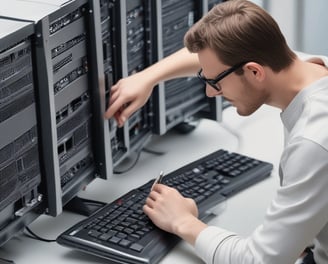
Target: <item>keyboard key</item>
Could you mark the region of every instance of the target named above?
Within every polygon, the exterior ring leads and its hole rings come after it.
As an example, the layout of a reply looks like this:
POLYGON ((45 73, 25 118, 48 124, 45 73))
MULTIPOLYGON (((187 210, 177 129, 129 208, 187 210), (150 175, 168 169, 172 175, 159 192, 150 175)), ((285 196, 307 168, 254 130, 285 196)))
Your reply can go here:
POLYGON ((133 243, 130 247, 130 249, 134 250, 138 252, 141 252, 142 251, 144 247, 141 245, 137 243, 133 243))

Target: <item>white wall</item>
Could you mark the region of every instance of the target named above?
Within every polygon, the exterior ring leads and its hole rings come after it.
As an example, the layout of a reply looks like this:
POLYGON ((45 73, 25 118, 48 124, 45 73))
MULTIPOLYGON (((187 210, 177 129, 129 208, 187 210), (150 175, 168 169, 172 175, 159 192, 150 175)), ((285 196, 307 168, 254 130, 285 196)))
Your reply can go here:
POLYGON ((251 0, 249 1, 253 2, 258 5, 264 7, 264 4, 265 0, 251 0))
POLYGON ((303 17, 303 30, 301 36, 302 44, 302 48, 305 52, 314 53, 318 53, 328 55, 328 1, 326 0, 303 0, 304 4, 303 17))
POLYGON ((290 47, 294 49, 314 54, 321 54, 328 55, 328 34, 327 30, 328 24, 328 0, 268 0, 267 10, 276 20, 285 36, 290 47))
POLYGON ((300 0, 268 0, 267 10, 275 19, 279 25, 288 43, 291 48, 296 50, 300 50, 298 39, 297 31, 298 21, 298 14, 297 3, 300 0))

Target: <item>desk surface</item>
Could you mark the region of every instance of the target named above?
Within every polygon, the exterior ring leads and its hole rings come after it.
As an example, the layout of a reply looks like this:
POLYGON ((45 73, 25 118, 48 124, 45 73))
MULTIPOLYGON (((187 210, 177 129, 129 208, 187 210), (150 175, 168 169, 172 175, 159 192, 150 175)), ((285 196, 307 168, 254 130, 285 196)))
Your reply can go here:
MULTIPOLYGON (((116 175, 106 181, 97 179, 89 185, 86 190, 80 192, 81 197, 108 202, 112 201, 131 189, 141 185, 150 179, 154 178, 162 170, 166 173, 172 171, 193 160, 219 149, 225 149, 238 152, 246 155, 273 163, 274 169, 271 177, 241 192, 230 198, 221 206, 222 210, 219 215, 212 219, 209 224, 219 226, 246 236, 250 234, 258 224, 262 222, 267 207, 278 185, 278 179, 277 170, 280 156, 283 146, 283 133, 278 110, 265 106, 249 117, 239 117, 233 108, 226 109, 223 114, 223 122, 219 123, 207 120, 202 120, 194 131, 187 135, 176 134, 172 131, 161 137, 155 136, 147 146, 147 149, 165 153, 157 156, 143 151, 135 167, 127 173, 116 175)), ((0 257, 12 260, 17 264, 56 264, 60 263, 81 264, 86 263, 90 264, 111 263, 107 260, 67 248, 54 243, 43 242, 28 238, 24 234, 19 234, 0 248, 0 257)), ((85 217, 64 211, 60 216, 55 218, 44 215, 40 217, 30 225, 31 230, 43 238, 54 239, 63 231, 85 217)), ((185 242, 180 242, 161 262, 161 264, 180 263, 178 264, 203 263, 194 253, 192 247, 185 242)))

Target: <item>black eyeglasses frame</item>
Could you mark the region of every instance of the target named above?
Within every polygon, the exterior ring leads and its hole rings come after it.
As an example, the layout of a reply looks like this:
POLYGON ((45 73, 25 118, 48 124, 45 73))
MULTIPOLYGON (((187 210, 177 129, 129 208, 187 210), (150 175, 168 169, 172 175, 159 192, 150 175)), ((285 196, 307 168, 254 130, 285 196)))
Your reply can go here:
POLYGON ((197 77, 206 84, 207 83, 217 91, 220 92, 221 90, 221 86, 218 87, 217 83, 230 74, 235 71, 239 68, 245 65, 248 62, 241 62, 222 72, 215 78, 213 79, 208 79, 201 75, 202 71, 202 67, 199 71, 198 70, 197 77))

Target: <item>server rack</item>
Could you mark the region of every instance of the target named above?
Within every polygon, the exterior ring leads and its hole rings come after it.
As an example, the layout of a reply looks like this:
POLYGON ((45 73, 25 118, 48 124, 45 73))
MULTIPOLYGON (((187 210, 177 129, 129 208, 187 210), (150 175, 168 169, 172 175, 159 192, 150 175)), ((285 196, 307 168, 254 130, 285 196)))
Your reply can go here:
POLYGON ((40 125, 42 143, 41 154, 43 161, 42 171, 46 179, 45 194, 47 194, 47 213, 54 216, 60 214, 64 205, 74 198, 81 189, 96 177, 106 178, 110 175, 111 168, 109 168, 110 152, 108 148, 110 144, 107 140, 109 134, 108 129, 102 117, 104 112, 105 106, 101 99, 104 93, 98 70, 103 68, 97 61, 99 57, 96 47, 97 43, 94 10, 92 4, 88 0, 75 1, 55 0, 51 2, 39 0, 38 2, 25 0, 27 1, 12 1, 8 7, 1 11, 1 15, 11 16, 11 18, 33 21, 36 27, 36 39, 35 43, 36 57, 36 63, 35 67, 37 71, 40 125), (19 10, 29 10, 37 10, 37 12, 27 12, 22 14, 19 10))
POLYGON ((2 245, 23 228, 29 224, 41 214, 43 209, 41 203, 43 198, 39 190, 41 181, 38 146, 37 119, 35 101, 35 85, 33 77, 32 56, 32 48, 31 44, 34 31, 33 23, 13 21, 4 19, 0 19, 0 132, 1 136, 0 143, 0 245, 2 245))
MULTIPOLYGON (((114 23, 115 17, 120 14, 115 8, 115 1, 111 0, 99 0, 94 4, 99 6, 100 12, 100 32, 102 47, 100 50, 101 56, 100 62, 101 60, 103 63, 103 75, 106 103, 106 107, 109 107, 110 91, 111 87, 122 75, 122 69, 121 64, 126 63, 122 60, 122 56, 120 52, 120 47, 115 34, 116 29, 114 23)), ((109 137, 111 145, 112 166, 114 167, 124 159, 127 157, 129 148, 128 129, 127 125, 124 125, 123 128, 119 128, 113 118, 108 120, 106 125, 109 131, 109 137)))
MULTIPOLYGON (((117 82, 121 78, 126 77, 147 67, 153 61, 152 57, 152 52, 149 39, 152 33, 149 29, 150 25, 150 16, 149 12, 151 0, 125 0, 121 1, 109 0, 102 0, 100 3, 102 27, 103 49, 105 76, 105 86, 107 102, 109 101, 110 95, 110 91, 112 84, 117 82)), ((133 152, 138 151, 145 145, 152 136, 153 126, 153 115, 152 96, 147 103, 140 109, 135 112, 127 121, 122 128, 119 128, 113 118, 108 121, 110 129, 111 139, 113 166, 116 167, 127 157, 133 152)))
MULTIPOLYGON (((220 121, 222 115, 221 102, 221 98, 206 98, 204 86, 197 78, 180 78, 168 81, 161 83, 156 87, 154 92, 155 118, 155 127, 154 132, 161 135, 165 133, 172 128, 177 125, 184 122, 193 116, 204 117, 220 121)), ((163 58, 183 47, 183 38, 185 33, 208 9, 208 1, 192 0, 171 0, 167 1, 161 0, 156 0, 155 17, 157 17, 156 24, 157 38, 156 42, 157 54, 157 59, 163 58)))
MULTIPOLYGON (((115 3, 119 3, 120 11, 120 21, 116 21, 116 25, 121 25, 120 30, 116 30, 116 33, 120 32, 119 39, 121 50, 122 60, 127 63, 122 63, 122 77, 126 77, 142 70, 151 64, 153 60, 153 51, 149 41, 154 33, 150 28, 152 21, 150 13, 152 8, 151 0, 124 0, 115 3)), ((153 130, 153 98, 151 95, 150 97, 144 106, 138 110, 127 120, 129 145, 130 152, 139 151, 148 141, 151 138, 153 130)))

